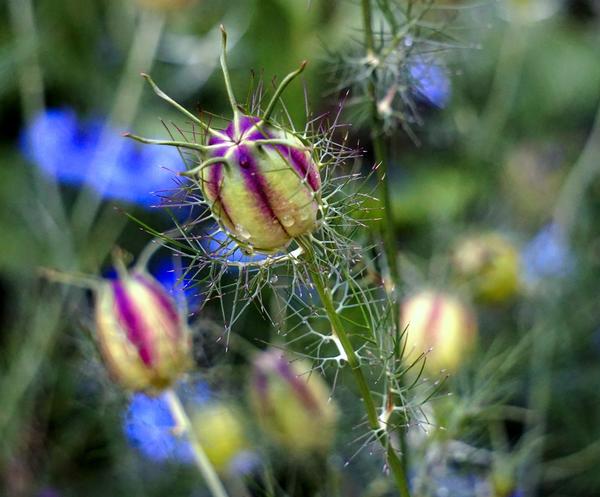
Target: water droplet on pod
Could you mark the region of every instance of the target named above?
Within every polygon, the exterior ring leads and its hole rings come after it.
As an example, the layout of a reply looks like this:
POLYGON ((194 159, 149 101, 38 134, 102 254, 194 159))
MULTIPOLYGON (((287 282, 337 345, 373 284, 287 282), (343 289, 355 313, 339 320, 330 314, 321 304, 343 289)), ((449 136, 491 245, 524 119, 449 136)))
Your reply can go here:
POLYGON ((294 225, 295 223, 295 219, 290 215, 285 215, 280 218, 280 220, 281 224, 285 227, 290 227, 294 225))
POLYGON ((238 236, 244 240, 248 240, 252 237, 248 230, 243 227, 242 225, 238 224, 235 227, 236 232, 238 236))

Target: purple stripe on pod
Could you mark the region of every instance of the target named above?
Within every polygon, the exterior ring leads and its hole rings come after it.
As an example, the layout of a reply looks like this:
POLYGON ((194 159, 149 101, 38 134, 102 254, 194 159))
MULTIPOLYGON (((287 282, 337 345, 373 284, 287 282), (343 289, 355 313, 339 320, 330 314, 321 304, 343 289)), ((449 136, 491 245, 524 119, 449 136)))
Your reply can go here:
MULTIPOLYGON (((256 131, 260 132, 259 128, 255 126, 261 121, 260 118, 251 116, 243 116, 239 118, 239 123, 240 133, 242 135, 248 131, 254 128, 256 131)), ((248 136, 247 139, 255 139, 250 136, 248 136)))
POLYGON ((268 404, 268 378, 266 374, 262 371, 255 371, 254 376, 254 380, 255 390, 260 398, 261 402, 261 407, 266 408, 268 404))
POLYGON ((294 168, 301 178, 306 180, 311 189, 315 192, 320 189, 320 176, 313 162, 306 152, 294 147, 281 146, 281 145, 276 148, 281 154, 294 168))
POLYGON ((181 331, 180 324, 180 317, 175 306, 175 304, 158 283, 140 274, 136 274, 134 277, 136 281, 143 285, 152 295, 158 305, 159 309, 167 318, 169 326, 169 331, 173 331, 173 337, 175 338, 179 337, 181 331))
POLYGON ((113 291, 118 320, 123 327, 130 342, 137 350, 140 358, 146 366, 153 366, 153 360, 152 347, 149 330, 146 329, 145 324, 134 304, 128 296, 123 284, 122 280, 118 279, 112 282, 113 291))
POLYGON ((286 382, 290 385, 297 395, 302 403, 308 410, 315 411, 319 411, 320 409, 318 403, 308 388, 307 382, 301 379, 293 370, 288 362, 284 357, 280 357, 277 361, 277 371, 286 382))
POLYGON ((224 163, 219 163, 209 167, 209 177, 205 187, 215 207, 219 209, 224 218, 224 222, 233 225, 233 222, 229 213, 222 199, 221 192, 222 187, 223 171, 224 163))
MULTIPOLYGON (((275 213, 270 204, 269 198, 267 194, 268 187, 262 174, 258 169, 252 156, 246 146, 238 146, 235 152, 236 158, 236 162, 239 166, 246 185, 256 200, 259 208, 264 215, 271 221, 275 220, 279 221, 275 213)), ((285 231, 285 226, 281 228, 285 231)))

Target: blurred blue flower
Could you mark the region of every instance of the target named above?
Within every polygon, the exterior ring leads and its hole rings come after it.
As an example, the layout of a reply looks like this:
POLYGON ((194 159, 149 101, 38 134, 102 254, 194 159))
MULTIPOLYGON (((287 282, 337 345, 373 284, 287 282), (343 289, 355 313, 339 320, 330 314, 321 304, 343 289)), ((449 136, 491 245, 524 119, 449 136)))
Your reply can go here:
POLYGON ((44 489, 40 491, 37 495, 37 497, 61 497, 61 495, 59 492, 52 488, 44 488, 44 489))
POLYGON ((172 190, 176 187, 175 172, 182 170, 184 165, 176 150, 165 147, 144 147, 120 136, 119 129, 106 130, 104 121, 96 120, 80 121, 73 109, 50 109, 37 116, 21 135, 21 145, 24 155, 45 173, 60 182, 76 186, 87 185, 106 198, 120 200, 146 206, 158 205, 160 193, 172 190))
POLYGON ((449 472, 435 480, 436 488, 433 495, 436 497, 475 497, 481 494, 481 489, 488 486, 483 478, 469 474, 462 474, 458 472, 449 472))
POLYGON ((193 280, 194 272, 188 273, 188 269, 181 263, 180 259, 169 258, 159 259, 158 263, 151 268, 151 272, 155 277, 173 297, 177 303, 193 312, 198 310, 202 302, 202 293, 200 288, 193 280))
POLYGON ((237 262, 241 263, 256 262, 266 259, 267 255, 256 253, 251 255, 246 253, 237 246, 236 242, 232 239, 221 229, 212 228, 203 239, 203 244, 206 251, 213 256, 220 259, 224 259, 230 262, 237 262))
POLYGON ((257 453, 250 450, 246 450, 239 453, 233 458, 230 464, 229 471, 231 473, 239 476, 248 475, 252 473, 256 468, 260 466, 260 458, 257 453))
POLYGON ((435 107, 442 108, 446 106, 451 96, 451 83, 449 78, 447 69, 434 61, 426 59, 423 57, 416 57, 409 65, 409 72, 412 83, 413 90, 416 94, 416 96, 421 98, 435 107))
MULTIPOLYGON (((193 459, 192 451, 188 441, 184 438, 177 437, 173 432, 175 422, 171 414, 168 402, 165 394, 155 397, 151 397, 142 393, 135 393, 132 397, 124 418, 124 432, 130 444, 137 449, 147 458, 157 462, 171 461, 185 463, 190 463, 193 459)), ((183 385, 178 390, 185 404, 192 405, 200 405, 207 402, 211 396, 210 390, 204 382, 183 385)))
POLYGON ((523 248, 521 256, 524 270, 524 276, 526 281, 530 283, 535 283, 545 278, 554 277, 563 277, 569 274, 573 270, 575 262, 573 254, 566 239, 559 226, 555 224, 548 224, 540 230, 528 244, 523 248))
POLYGON ((464 472, 453 466, 440 466, 433 467, 428 473, 419 476, 425 477, 425 481, 418 481, 415 473, 410 479, 410 486, 414 493, 417 488, 426 489, 426 494, 435 497, 476 497, 490 494, 490 489, 487 480, 480 475, 469 472, 464 472))

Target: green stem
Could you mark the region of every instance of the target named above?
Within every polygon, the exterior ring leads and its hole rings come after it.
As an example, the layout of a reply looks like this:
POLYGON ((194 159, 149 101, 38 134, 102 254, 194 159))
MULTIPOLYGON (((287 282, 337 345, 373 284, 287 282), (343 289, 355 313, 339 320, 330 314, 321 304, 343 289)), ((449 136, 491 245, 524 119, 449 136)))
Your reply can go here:
POLYGON ((228 497, 227 493, 215 470, 202 446, 193 432, 190 420, 180 400, 173 389, 166 391, 166 395, 168 403, 176 424, 176 428, 180 430, 182 435, 186 435, 191 446, 195 462, 207 485, 213 497, 228 497))
MULTIPOLYGON (((120 165, 115 163, 120 151, 121 145, 112 146, 108 157, 101 155, 100 152, 105 152, 114 137, 114 125, 128 129, 137 113, 143 89, 143 82, 139 75, 141 71, 150 71, 155 59, 164 25, 164 18, 152 12, 143 11, 140 15, 139 23, 135 31, 125 67, 123 71, 109 117, 100 137, 97 149, 98 153, 93 160, 94 164, 90 167, 90 174, 94 174, 98 162, 101 158, 107 166, 113 169, 106 176, 104 187, 111 178, 112 174, 120 165)), ((80 192, 73 208, 73 229, 81 242, 85 240, 90 230, 102 203, 102 196, 88 186, 80 192)))
POLYGON ((525 56, 525 48, 527 40, 527 33, 520 27, 509 25, 503 33, 495 72, 485 108, 480 118, 476 122, 472 132, 472 138, 467 141, 468 152, 474 160, 490 160, 497 149, 499 137, 502 137, 516 98, 520 83, 525 56))
MULTIPOLYGON (((397 301, 397 290, 400 279, 400 273, 397 255, 397 250, 390 190, 390 183, 388 179, 386 145, 383 136, 383 123, 377 105, 377 72, 374 66, 368 82, 367 90, 370 103, 370 109, 372 128, 372 138, 374 158, 377 165, 378 193, 383 211, 383 217, 381 223, 381 232, 387 266, 387 274, 384 278, 384 286, 393 303, 397 301)), ((365 46, 366 46, 368 63, 377 63, 378 59, 375 53, 375 44, 372 26, 372 9, 370 0, 361 0, 365 46)), ((402 430, 399 434, 400 448, 404 456, 401 463, 406 473, 408 455, 405 434, 402 430)), ((394 327, 397 331, 400 326, 398 312, 393 312, 394 327)))
MULTIPOLYGON (((372 131, 371 135, 375 160, 377 167, 376 171, 378 180, 379 197, 383 210, 383 218, 381 224, 382 235, 388 271, 388 281, 386 281, 386 288, 391 295, 395 294, 397 284, 399 280, 399 269, 397 259, 395 238, 389 181, 387 179, 387 160, 383 135, 383 123, 377 107, 377 72, 374 66, 368 82, 367 90, 370 103, 371 127, 372 131)), ((364 39, 367 52, 367 63, 378 64, 378 59, 375 53, 375 44, 372 26, 371 0, 362 0, 364 39)))
POLYGON ((262 118, 264 121, 268 121, 274 108, 283 92, 290 82, 301 73, 304 69, 308 61, 303 61, 300 66, 297 70, 292 72, 285 77, 280 84, 276 90, 267 106, 267 107, 262 118))
POLYGON ((391 444, 387 430, 380 424, 374 399, 365 377, 358 357, 334 304, 333 297, 323 270, 316 260, 310 241, 299 238, 298 243, 304 250, 309 274, 332 326, 332 333, 342 348, 364 404, 369 427, 376 435, 379 441, 386 451, 388 463, 402 497, 410 497, 405 470, 403 465, 391 444))

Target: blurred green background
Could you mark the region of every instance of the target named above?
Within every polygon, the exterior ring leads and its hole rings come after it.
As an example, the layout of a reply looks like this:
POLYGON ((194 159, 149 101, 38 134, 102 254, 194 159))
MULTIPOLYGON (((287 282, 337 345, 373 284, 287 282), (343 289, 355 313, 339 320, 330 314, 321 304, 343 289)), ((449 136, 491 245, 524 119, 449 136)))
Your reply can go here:
MULTIPOLYGON (((227 115, 227 100, 218 67, 220 22, 229 29, 231 78, 240 99, 249 92, 252 73, 268 86, 308 58, 301 84, 290 85, 284 100, 295 124, 304 126, 306 89, 314 115, 333 109, 341 95, 333 53, 360 51, 360 11, 356 2, 337 0, 271 0, 167 2, 169 9, 150 0, 8 0, 0 6, 0 234, 0 494, 8 496, 72 496, 205 495, 200 479, 187 464, 149 462, 129 445, 122 426, 128 399, 106 378, 91 341, 90 295, 43 281, 40 266, 93 274, 108 270, 113 245, 137 255, 150 239, 124 211, 160 230, 170 227, 171 219, 143 192, 174 188, 169 179, 146 180, 146 167, 177 169, 177 157, 159 156, 121 144, 120 130, 165 137, 159 118, 182 120, 147 88, 138 73, 148 71, 166 92, 190 109, 227 115), (101 167, 115 170, 102 180, 101 167)), ((595 496, 600 494, 600 393, 600 222, 600 4, 595 0, 566 0, 555 8, 549 0, 503 2, 434 2, 436 20, 443 16, 449 42, 425 47, 414 64, 434 64, 440 68, 422 77, 415 68, 408 90, 414 105, 409 130, 391 129, 389 171, 403 280, 402 294, 407 296, 427 285, 462 295, 477 313, 481 338, 476 355, 448 387, 455 395, 446 424, 453 427, 438 448, 451 439, 490 449, 493 461, 473 471, 489 482, 507 479, 509 491, 471 488, 472 473, 439 483, 431 495, 508 497, 535 480, 533 496, 595 496), (499 303, 480 302, 471 286, 456 281, 452 268, 454 247, 467 235, 500 232, 518 254, 517 288, 499 303), (491 415, 488 406, 510 414, 491 415)), ((353 427, 359 420, 352 394, 339 386, 335 393, 341 412, 335 448, 322 460, 296 461, 281 457, 255 471, 231 495, 392 495, 378 464, 363 450, 348 469, 344 464, 358 448, 353 427)), ((244 352, 226 351, 212 340, 221 317, 217 305, 208 305, 195 320, 200 372, 219 398, 236 403, 245 423, 253 424, 243 404, 247 368, 244 352)), ((250 342, 277 340, 264 317, 251 308, 234 330, 250 342)), ((370 165, 369 132, 349 106, 345 121, 356 121, 351 141, 365 147, 364 170, 370 165)), ((261 432, 249 427, 253 446, 265 447, 261 432)), ((415 458, 413 473, 426 464, 415 458)))

